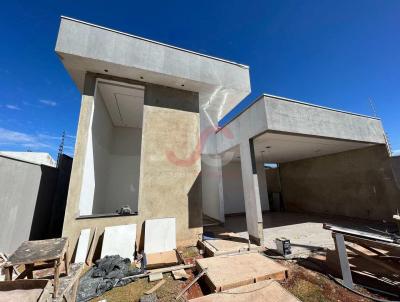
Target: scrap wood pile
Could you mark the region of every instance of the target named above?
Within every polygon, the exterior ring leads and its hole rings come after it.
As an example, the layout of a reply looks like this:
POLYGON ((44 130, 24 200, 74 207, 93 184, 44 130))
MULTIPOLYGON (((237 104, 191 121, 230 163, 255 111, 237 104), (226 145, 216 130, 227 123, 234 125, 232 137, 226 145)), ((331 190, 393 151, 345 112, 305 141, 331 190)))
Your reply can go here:
POLYGON ((354 283, 361 285, 373 292, 380 293, 390 298, 400 299, 400 235, 396 232, 384 232, 376 230, 363 231, 325 224, 324 228, 332 231, 332 235, 335 241, 336 250, 327 250, 326 260, 326 264, 330 272, 335 276, 339 276, 344 280, 340 282, 350 290, 354 290, 354 283))

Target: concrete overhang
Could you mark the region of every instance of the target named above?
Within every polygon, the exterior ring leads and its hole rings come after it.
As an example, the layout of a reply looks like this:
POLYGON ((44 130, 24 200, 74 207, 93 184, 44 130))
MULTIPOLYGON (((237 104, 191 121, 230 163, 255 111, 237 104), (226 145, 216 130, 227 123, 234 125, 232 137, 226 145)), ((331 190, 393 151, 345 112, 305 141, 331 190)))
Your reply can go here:
POLYGON ((80 91, 83 92, 84 78, 87 72, 104 74, 177 88, 200 93, 201 107, 215 113, 216 118, 221 118, 250 93, 250 83, 248 66, 209 56, 150 40, 67 17, 62 17, 55 50, 80 91))
POLYGON ((234 152, 234 157, 238 158, 238 145, 243 140, 254 138, 255 154, 257 158, 263 158, 264 161, 280 163, 341 152, 386 143, 384 132, 381 121, 377 118, 356 114, 280 97, 265 94, 260 97, 250 106, 221 130, 217 135, 217 150, 219 154, 230 150, 234 152))

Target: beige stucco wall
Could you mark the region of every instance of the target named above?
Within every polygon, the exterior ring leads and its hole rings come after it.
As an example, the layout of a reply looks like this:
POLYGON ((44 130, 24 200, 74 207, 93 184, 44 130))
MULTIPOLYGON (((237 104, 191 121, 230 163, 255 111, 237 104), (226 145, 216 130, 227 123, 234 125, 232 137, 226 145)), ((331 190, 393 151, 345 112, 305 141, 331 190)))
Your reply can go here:
MULTIPOLYGON (((195 244, 202 232, 202 216, 200 172, 200 158, 196 151, 199 143, 199 115, 198 110, 187 110, 178 105, 173 108, 163 108, 153 104, 144 106, 141 153, 138 215, 95 218, 84 218, 76 219, 79 215, 79 201, 82 183, 82 178, 91 116, 93 109, 94 97, 89 95, 83 95, 79 120, 76 144, 63 230, 63 235, 69 238, 71 255, 75 247, 81 230, 86 228, 97 229, 95 245, 107 226, 137 223, 136 239, 140 249, 143 244, 143 228, 145 219, 167 217, 175 217, 177 221, 177 242, 178 246, 195 244)), ((157 100, 163 97, 157 94, 157 100)), ((194 96, 198 101, 198 96, 194 96)), ((182 100, 182 95, 178 99, 182 100)))
POLYGON ((390 220, 396 209, 400 207, 400 192, 396 185, 389 157, 385 145, 379 145, 371 147, 325 156, 281 164, 280 169, 283 199, 287 210, 292 211, 302 211, 340 215, 372 219, 383 219, 390 220))

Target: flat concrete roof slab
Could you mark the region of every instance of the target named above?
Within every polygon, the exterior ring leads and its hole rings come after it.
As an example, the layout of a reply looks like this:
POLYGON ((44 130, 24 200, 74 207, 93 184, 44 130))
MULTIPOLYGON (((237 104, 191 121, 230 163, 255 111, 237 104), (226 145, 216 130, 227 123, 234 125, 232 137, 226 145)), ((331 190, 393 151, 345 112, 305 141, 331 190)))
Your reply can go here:
POLYGON ((362 115, 351 113, 315 105, 273 96, 266 95, 262 97, 266 107, 266 117, 269 131, 331 138, 336 139, 372 143, 384 144, 385 142, 383 127, 379 119, 362 115))
POLYGON ((206 94, 210 96, 207 101, 207 108, 218 111, 220 119, 246 96, 250 93, 250 87, 249 70, 247 66, 197 53, 110 29, 70 18, 62 17, 55 50, 78 87, 80 91, 83 91, 84 76, 86 72, 100 73, 187 90, 206 94))
POLYGON ((385 137, 381 121, 375 118, 337 110, 269 95, 264 95, 217 133, 217 150, 219 154, 228 151, 234 152, 233 158, 238 158, 239 154, 238 146, 242 140, 255 138, 255 156, 265 162, 274 162, 279 163, 314 157, 367 147, 376 144, 386 144, 385 137))

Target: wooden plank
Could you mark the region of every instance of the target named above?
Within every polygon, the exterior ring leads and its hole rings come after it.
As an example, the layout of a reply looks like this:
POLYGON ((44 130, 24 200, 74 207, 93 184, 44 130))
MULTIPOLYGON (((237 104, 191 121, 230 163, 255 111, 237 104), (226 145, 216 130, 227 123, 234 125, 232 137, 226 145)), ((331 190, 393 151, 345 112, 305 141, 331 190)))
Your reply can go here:
POLYGON ((64 297, 69 297, 69 301, 75 301, 76 295, 76 289, 79 282, 79 279, 81 274, 83 270, 83 264, 81 263, 73 263, 75 264, 71 264, 70 270, 70 274, 62 277, 60 277, 60 283, 57 295, 58 298, 55 301, 59 302, 63 301, 64 297))
POLYGON ((229 302, 233 301, 238 302, 255 302, 259 301, 266 302, 301 302, 296 297, 291 294, 286 290, 277 282, 273 280, 268 280, 256 283, 255 283, 232 289, 226 291, 204 296, 197 298, 189 300, 191 302, 229 302))
POLYGON ((152 293, 162 286, 166 281, 163 279, 161 280, 154 286, 149 290, 144 293, 147 295, 148 295, 152 293))
POLYGON ((88 252, 86 260, 86 264, 89 266, 91 266, 93 261, 93 257, 95 250, 97 241, 97 237, 98 229, 96 226, 93 232, 92 238, 88 252))
POLYGON ((272 278, 276 280, 284 280, 287 276, 287 269, 283 266, 272 260, 258 253, 246 253, 248 254, 243 254, 220 256, 209 258, 197 259, 196 261, 197 269, 200 271, 208 269, 205 280, 212 290, 217 292, 249 284, 272 278))
POLYGON ((175 250, 171 251, 158 253, 146 254, 146 268, 148 269, 152 269, 170 266, 176 265, 180 262, 179 261, 177 254, 175 250))
POLYGON ((394 267, 393 266, 383 262, 383 261, 376 258, 377 257, 367 255, 363 253, 357 249, 348 245, 346 245, 346 248, 351 251, 355 253, 366 260, 367 261, 371 262, 376 265, 385 268, 386 270, 391 272, 397 275, 400 275, 400 270, 394 267))
POLYGON ((6 281, 0 282, 0 301, 36 301, 41 302, 50 301, 51 297, 51 281, 47 280, 24 280, 6 281))
POLYGON ((381 250, 384 250, 388 252, 394 256, 400 257, 400 245, 398 244, 380 242, 372 240, 357 237, 353 236, 345 235, 344 238, 346 242, 356 243, 357 244, 370 246, 368 247, 377 249, 381 250))

